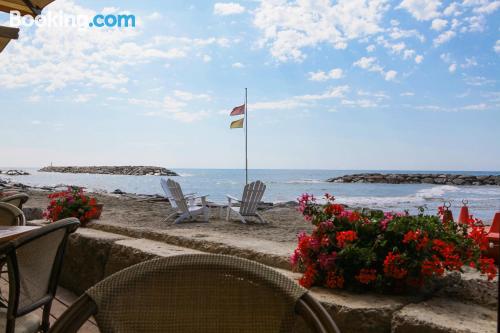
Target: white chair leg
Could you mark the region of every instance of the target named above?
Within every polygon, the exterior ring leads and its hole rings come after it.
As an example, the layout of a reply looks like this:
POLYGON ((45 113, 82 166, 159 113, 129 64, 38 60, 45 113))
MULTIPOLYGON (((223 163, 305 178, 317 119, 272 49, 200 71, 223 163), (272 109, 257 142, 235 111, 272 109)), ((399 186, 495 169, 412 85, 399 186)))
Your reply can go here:
POLYGON ((226 221, 229 221, 231 210, 230 206, 228 206, 227 209, 226 217, 226 221))
POLYGON ((203 209, 203 216, 204 222, 208 222, 209 218, 209 208, 205 206, 203 209))
POLYGON ((240 220, 243 224, 247 224, 247 223, 243 216, 239 213, 235 212, 240 220))
POLYGON ((178 212, 175 212, 167 216, 167 218, 163 221, 166 222, 167 222, 172 218, 177 215, 178 215, 178 212))
POLYGON ((180 215, 174 222, 176 224, 177 224, 189 218, 190 218, 190 214, 188 213, 184 213, 180 215))
POLYGON ((255 213, 260 222, 264 224, 268 224, 268 222, 263 219, 260 214, 256 213, 255 213))

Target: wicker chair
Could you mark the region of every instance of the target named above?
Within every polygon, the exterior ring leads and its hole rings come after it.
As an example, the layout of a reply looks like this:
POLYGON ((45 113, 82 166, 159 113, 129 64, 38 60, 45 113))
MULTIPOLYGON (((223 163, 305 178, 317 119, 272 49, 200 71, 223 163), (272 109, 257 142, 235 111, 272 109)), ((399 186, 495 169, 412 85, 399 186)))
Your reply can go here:
POLYGON ((50 224, 35 230, 17 239, 0 246, 0 255, 5 258, 8 266, 9 290, 7 308, 0 309, 0 332, 12 333, 16 332, 29 333, 41 331, 46 332, 49 328, 49 318, 52 301, 55 295, 68 235, 77 229, 79 222, 77 218, 68 218, 50 224), (41 319, 32 312, 43 306, 43 314, 41 319))
POLYGON ((26 194, 22 193, 17 193, 19 194, 15 194, 0 198, 0 202, 4 202, 9 203, 19 208, 20 209, 22 209, 23 204, 27 202, 29 198, 30 197, 26 194))
POLYGON ((25 218, 24 214, 21 209, 9 203, 0 202, 0 226, 12 226, 25 225, 25 218))
POLYGON ((191 332, 217 333, 234 332, 244 333, 291 332, 298 317, 302 317, 313 332, 329 333, 340 332, 323 306, 312 297, 308 292, 293 281, 275 270, 252 261, 224 255, 202 254, 192 254, 156 259, 135 265, 110 276, 85 292, 52 326, 50 333, 76 333, 89 317, 94 316, 101 333, 164 332, 186 333, 191 332))

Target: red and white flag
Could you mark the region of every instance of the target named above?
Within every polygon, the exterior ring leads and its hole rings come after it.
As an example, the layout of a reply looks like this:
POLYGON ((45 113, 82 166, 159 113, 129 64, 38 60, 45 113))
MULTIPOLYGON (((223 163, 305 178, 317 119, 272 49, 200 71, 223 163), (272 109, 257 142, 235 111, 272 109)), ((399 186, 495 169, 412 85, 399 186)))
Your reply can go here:
POLYGON ((242 115, 245 114, 245 104, 243 104, 243 105, 235 107, 233 109, 230 114, 230 116, 242 115))

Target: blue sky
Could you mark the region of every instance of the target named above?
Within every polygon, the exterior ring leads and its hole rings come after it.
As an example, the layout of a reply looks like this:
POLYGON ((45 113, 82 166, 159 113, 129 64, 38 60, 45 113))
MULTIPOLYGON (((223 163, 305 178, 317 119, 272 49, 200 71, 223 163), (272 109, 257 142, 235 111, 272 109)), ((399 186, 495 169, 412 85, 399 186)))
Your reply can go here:
MULTIPOLYGON (((240 2, 176 1, 73 1, 57 0, 44 10, 44 15, 114 13, 129 13, 137 16, 136 28, 92 28, 22 27, 19 40, 11 42, 0 55, 0 139, 1 166, 16 166, 118 164, 150 164, 176 168, 240 168, 244 166, 243 130, 229 130, 231 108, 243 103, 245 86, 249 89, 249 159, 251 168, 474 170, 500 170, 500 68, 500 1, 486 0, 442 1, 435 0, 371 1, 354 0, 332 1, 244 1, 240 2)), ((8 23, 8 15, 2 15, 0 21, 8 23)))

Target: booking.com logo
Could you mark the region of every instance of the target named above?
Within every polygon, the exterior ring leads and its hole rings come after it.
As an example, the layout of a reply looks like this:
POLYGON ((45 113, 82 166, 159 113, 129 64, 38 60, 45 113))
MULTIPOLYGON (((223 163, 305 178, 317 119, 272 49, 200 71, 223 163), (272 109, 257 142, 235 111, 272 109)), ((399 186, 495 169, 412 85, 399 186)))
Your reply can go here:
POLYGON ((30 27, 34 25, 38 26, 57 27, 93 27, 100 28, 107 27, 111 28, 118 27, 122 28, 135 27, 136 23, 135 15, 127 14, 98 14, 93 16, 69 14, 61 11, 57 12, 50 11, 43 15, 39 15, 34 18, 27 15, 22 17, 19 11, 10 11, 10 25, 18 27, 23 26, 30 27))
POLYGON ((100 14, 94 16, 92 20, 89 24, 89 27, 98 27, 98 28, 106 26, 107 27, 135 27, 135 15, 119 15, 109 14, 105 16, 100 14))

